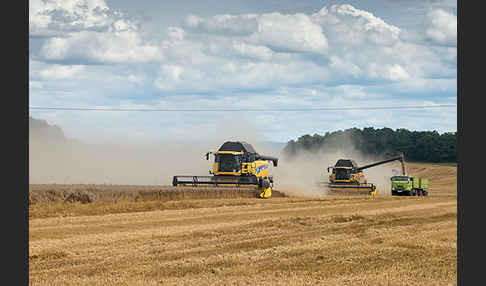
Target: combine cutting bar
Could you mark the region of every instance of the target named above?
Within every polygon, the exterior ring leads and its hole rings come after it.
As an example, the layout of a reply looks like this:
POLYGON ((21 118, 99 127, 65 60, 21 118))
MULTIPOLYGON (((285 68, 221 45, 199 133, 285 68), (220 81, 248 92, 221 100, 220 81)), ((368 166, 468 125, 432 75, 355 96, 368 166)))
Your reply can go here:
POLYGON ((191 185, 195 187, 199 185, 211 185, 215 186, 224 185, 234 185, 238 187, 248 185, 258 185, 257 177, 229 177, 207 176, 174 176, 172 186, 185 185, 191 185))
POLYGON ((373 189, 375 188, 374 184, 359 184, 361 185, 353 184, 328 184, 328 187, 334 189, 373 189))
POLYGON ((352 194, 371 194, 374 190, 375 192, 376 186, 373 184, 363 184, 359 185, 353 184, 337 184, 321 183, 321 185, 323 185, 327 187, 329 193, 333 193, 352 194))

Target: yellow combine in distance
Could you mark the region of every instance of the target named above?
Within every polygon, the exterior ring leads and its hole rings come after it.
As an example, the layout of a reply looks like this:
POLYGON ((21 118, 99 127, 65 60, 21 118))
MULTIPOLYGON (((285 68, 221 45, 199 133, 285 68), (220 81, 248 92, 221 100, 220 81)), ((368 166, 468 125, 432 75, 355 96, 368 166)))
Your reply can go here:
POLYGON ((212 150, 204 155, 208 161, 210 154, 214 155, 213 169, 208 172, 213 176, 174 176, 172 186, 191 186, 208 185, 218 187, 249 187, 257 189, 257 196, 261 198, 268 198, 272 196, 273 180, 273 176, 269 175, 269 162, 273 162, 273 166, 277 166, 279 158, 261 155, 256 152, 251 144, 241 141, 232 142, 227 140, 217 151, 212 150))
POLYGON ((368 183, 363 171, 365 169, 394 161, 400 161, 402 166, 402 174, 405 175, 405 163, 403 153, 401 155, 396 157, 359 167, 354 160, 348 159, 339 159, 334 166, 327 167, 328 174, 332 170, 331 174, 329 176, 329 182, 320 184, 327 186, 328 193, 335 194, 365 194, 376 195, 378 191, 376 185, 372 183, 368 183))

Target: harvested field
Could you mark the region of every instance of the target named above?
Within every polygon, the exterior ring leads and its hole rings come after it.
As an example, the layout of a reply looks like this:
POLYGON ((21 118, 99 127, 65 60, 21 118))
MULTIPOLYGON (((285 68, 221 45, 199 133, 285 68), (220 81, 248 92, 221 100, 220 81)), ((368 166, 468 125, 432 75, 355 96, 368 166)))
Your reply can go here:
MULTIPOLYGON (((232 188, 228 187, 222 188, 200 187, 145 186, 132 186, 102 185, 30 185, 30 204, 46 204, 69 203, 78 202, 82 203, 103 202, 114 203, 124 201, 169 201, 191 199, 220 198, 227 198, 256 197, 256 190, 253 188, 232 188)), ((283 196, 277 190, 274 196, 283 196)))
POLYGON ((457 196, 457 167, 453 166, 446 166, 438 164, 409 163, 407 162, 407 167, 410 174, 414 176, 428 178, 430 183, 430 191, 431 195, 447 196, 448 195, 457 196))
MULTIPOLYGON (((327 196, 323 198, 277 197, 265 200, 248 197, 232 197, 165 200, 152 196, 146 199, 113 201, 96 199, 90 203, 34 203, 29 206, 29 280, 32 285, 316 285, 456 285, 457 261, 457 213, 456 184, 455 167, 414 163, 408 166, 410 173, 430 178, 431 197, 353 196, 327 196)), ((160 187, 144 187, 152 194, 158 192, 160 187)), ((77 188, 64 185, 66 195, 77 188)), ((41 192, 42 186, 32 186, 32 193, 41 192)), ((127 186, 107 186, 106 192, 127 186)))

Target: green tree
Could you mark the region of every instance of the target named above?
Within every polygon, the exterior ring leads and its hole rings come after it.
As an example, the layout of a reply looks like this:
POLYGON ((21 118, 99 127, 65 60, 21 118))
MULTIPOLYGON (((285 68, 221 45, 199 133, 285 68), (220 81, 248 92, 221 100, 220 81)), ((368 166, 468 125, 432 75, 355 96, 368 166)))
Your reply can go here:
POLYGON ((387 157, 396 155, 403 152, 407 160, 414 161, 437 162, 452 162, 456 161, 456 132, 447 132, 441 135, 436 131, 412 131, 402 128, 395 130, 387 128, 376 129, 372 127, 366 127, 361 130, 357 128, 327 132, 323 135, 316 134, 312 135, 304 135, 298 138, 297 141, 292 140, 288 142, 284 149, 284 155, 292 157, 302 150, 316 152, 321 149, 332 150, 337 150, 344 147, 349 143, 352 147, 365 154, 387 157))

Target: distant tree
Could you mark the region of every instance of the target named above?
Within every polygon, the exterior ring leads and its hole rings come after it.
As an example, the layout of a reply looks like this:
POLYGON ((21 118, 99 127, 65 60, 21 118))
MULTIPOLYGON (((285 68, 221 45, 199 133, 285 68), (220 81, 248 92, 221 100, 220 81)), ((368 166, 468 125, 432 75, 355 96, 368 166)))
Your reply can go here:
POLYGON ((413 161, 436 162, 456 162, 456 132, 447 132, 441 135, 436 131, 412 131, 402 128, 395 130, 387 128, 376 129, 372 127, 367 127, 362 129, 354 128, 331 132, 327 132, 323 135, 316 134, 312 135, 303 135, 296 140, 292 140, 288 142, 284 149, 284 154, 289 157, 293 157, 302 150, 316 152, 321 149, 334 150, 341 148, 347 144, 351 144, 353 148, 363 153, 371 155, 388 157, 396 155, 403 152, 407 160, 413 161))

